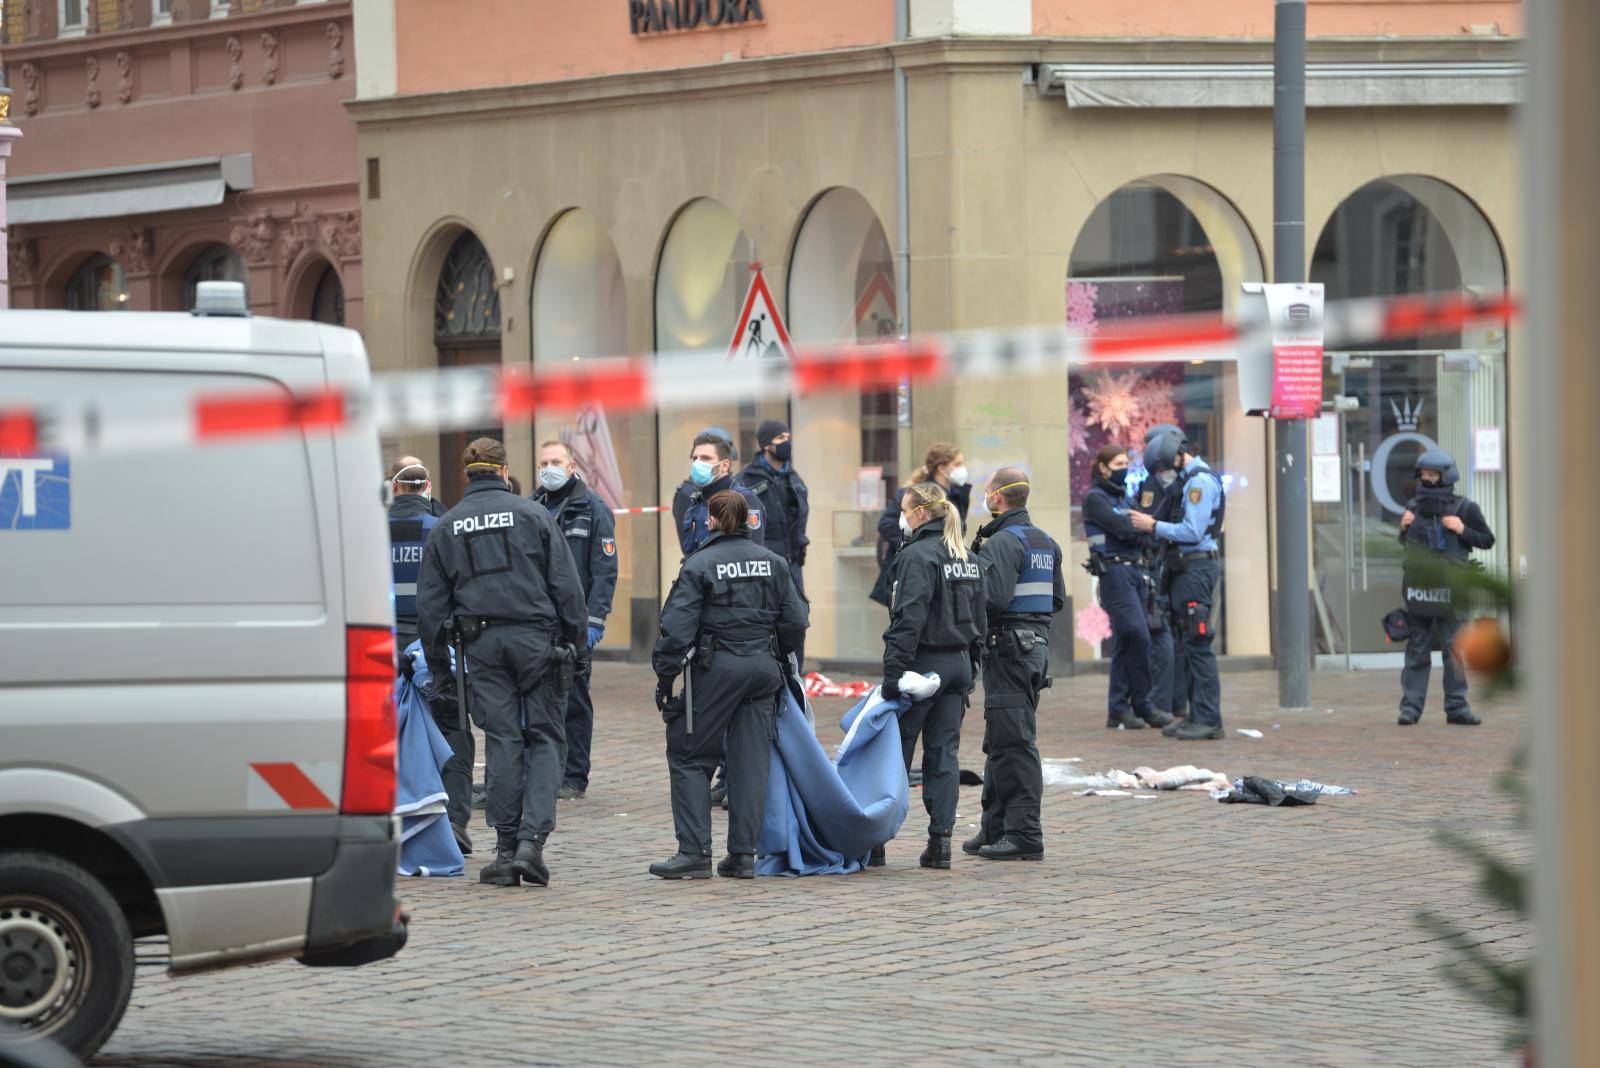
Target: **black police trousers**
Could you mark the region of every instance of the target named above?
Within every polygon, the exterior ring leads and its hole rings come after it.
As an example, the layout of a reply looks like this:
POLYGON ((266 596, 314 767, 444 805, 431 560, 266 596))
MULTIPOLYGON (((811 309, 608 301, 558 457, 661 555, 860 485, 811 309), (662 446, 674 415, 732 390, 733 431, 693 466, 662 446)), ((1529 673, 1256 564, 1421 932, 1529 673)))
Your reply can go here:
POLYGON ((921 674, 938 673, 941 687, 932 697, 913 703, 899 718, 903 757, 909 774, 919 737, 923 744, 922 787, 924 806, 929 815, 929 835, 949 837, 953 830, 959 791, 959 752, 960 732, 973 681, 971 660, 967 650, 918 649, 911 670, 921 674))
POLYGON ((551 677, 555 658, 550 636, 534 626, 514 624, 491 625, 465 647, 470 710, 485 732, 487 822, 501 834, 515 833, 521 841, 541 840, 555 828, 556 792, 562 781, 564 753, 564 707, 551 677))
POLYGON ((983 669, 985 730, 983 744, 986 759, 982 797, 981 836, 988 842, 996 842, 1003 836, 1024 847, 1043 847, 1043 836, 1040 811, 1042 792, 1042 767, 1036 743, 1038 699, 1048 672, 1048 648, 1042 640, 1025 654, 1003 633, 999 646, 990 650, 983 669))
POLYGON ((778 664, 769 653, 743 655, 718 647, 707 666, 691 665, 693 685, 693 730, 690 734, 687 715, 679 713, 666 725, 666 748, 670 779, 672 808, 679 853, 710 856, 712 848, 710 782, 719 764, 726 756, 729 812, 727 850, 730 854, 755 855, 763 819, 773 740, 775 736, 777 700, 783 682, 778 664))
POLYGON ((565 717, 564 742, 566 754, 564 764, 564 782, 585 791, 589 783, 594 717, 594 708, 590 690, 592 675, 592 661, 588 661, 581 672, 575 672, 572 690, 565 705, 565 717))
MULTIPOLYGON (((1174 629, 1174 642, 1187 676, 1187 700, 1191 722, 1197 725, 1222 726, 1220 679, 1214 650, 1213 607, 1220 569, 1218 558, 1198 557, 1189 561, 1186 570, 1174 576, 1170 592, 1174 629)), ((1175 707, 1180 701, 1174 697, 1175 707)))
POLYGON ((1402 684, 1401 713, 1412 718, 1420 718, 1425 704, 1431 671, 1431 652, 1435 645, 1440 649, 1443 669, 1444 706, 1447 719, 1471 712, 1468 700, 1468 682, 1463 663, 1455 653, 1454 642, 1461 621, 1453 616, 1429 619, 1412 613, 1410 617, 1411 635, 1407 643, 1401 679, 1402 684))
POLYGON ((1145 606, 1145 586, 1143 569, 1132 563, 1108 562, 1099 584, 1099 599, 1114 629, 1108 689, 1108 715, 1114 719, 1148 715, 1153 707, 1151 695, 1151 639, 1148 615, 1145 606))

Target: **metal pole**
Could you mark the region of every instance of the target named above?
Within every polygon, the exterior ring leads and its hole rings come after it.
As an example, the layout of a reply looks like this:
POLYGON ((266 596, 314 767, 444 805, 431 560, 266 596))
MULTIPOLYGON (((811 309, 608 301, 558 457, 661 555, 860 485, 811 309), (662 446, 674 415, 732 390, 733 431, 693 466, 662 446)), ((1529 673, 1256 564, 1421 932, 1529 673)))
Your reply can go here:
MULTIPOLYGON (((1301 420, 1275 420, 1275 505, 1278 602, 1276 646, 1279 680, 1279 704, 1284 709, 1309 708, 1310 634, 1306 428, 1301 420)), ((1305 282, 1305 218, 1304 191, 1306 19, 1306 0, 1276 0, 1274 51, 1274 228, 1273 279, 1279 283, 1305 282)))
MULTIPOLYGON (((901 334, 909 334, 911 320, 909 298, 909 147, 907 87, 906 73, 900 64, 898 53, 892 53, 894 61, 894 94, 897 198, 896 215, 895 285, 896 311, 901 334)), ((900 44, 909 38, 909 0, 895 0, 895 41, 900 44)))

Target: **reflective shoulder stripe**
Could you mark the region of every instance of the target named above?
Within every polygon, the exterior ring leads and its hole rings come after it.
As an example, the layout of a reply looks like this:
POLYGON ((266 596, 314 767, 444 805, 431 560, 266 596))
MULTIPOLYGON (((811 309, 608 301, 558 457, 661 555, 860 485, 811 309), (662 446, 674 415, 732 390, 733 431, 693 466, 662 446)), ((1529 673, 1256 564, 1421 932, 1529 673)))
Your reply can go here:
POLYGON ((418 585, 415 581, 405 583, 394 583, 394 591, 397 596, 416 596, 418 589, 418 585))
POLYGON ((1053 597, 1054 589, 1053 582, 1030 581, 1032 582, 1020 583, 1016 586, 1014 596, 1018 598, 1039 596, 1046 597, 1053 597))

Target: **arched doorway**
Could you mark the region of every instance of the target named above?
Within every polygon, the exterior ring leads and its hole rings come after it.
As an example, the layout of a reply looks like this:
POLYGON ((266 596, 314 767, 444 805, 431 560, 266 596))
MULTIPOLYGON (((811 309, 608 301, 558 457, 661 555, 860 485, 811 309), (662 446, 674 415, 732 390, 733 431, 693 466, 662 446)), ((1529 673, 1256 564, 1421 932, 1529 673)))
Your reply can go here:
MULTIPOLYGON (((1401 602, 1399 559, 1380 547, 1392 545, 1406 501, 1412 495, 1414 462, 1421 452, 1436 445, 1451 453, 1462 473, 1460 491, 1478 501, 1500 538, 1499 548, 1487 555, 1490 567, 1504 569, 1506 500, 1504 445, 1505 341, 1500 331, 1478 329, 1387 340, 1359 351, 1327 353, 1325 394, 1346 398, 1339 412, 1323 416, 1322 448, 1341 476, 1313 501, 1313 552, 1319 613, 1319 653, 1369 657, 1386 651, 1380 618, 1401 602), (1479 448, 1481 430, 1491 438, 1479 448)), ((1506 288, 1504 256, 1489 221, 1462 192, 1432 177, 1400 174, 1371 182, 1350 193, 1324 225, 1312 255, 1310 281, 1323 283, 1327 300, 1437 293, 1493 294, 1506 288)))
POLYGON ((183 274, 183 310, 192 310, 195 306, 196 286, 203 281, 230 281, 243 283, 246 287, 246 300, 248 305, 248 273, 241 255, 226 244, 213 244, 201 250, 190 263, 183 274))
MULTIPOLYGON (((537 252, 530 298, 532 357, 536 366, 572 365, 628 352, 626 291, 620 260, 605 226, 590 212, 575 208, 562 213, 550 226, 537 252)), ((534 444, 557 440, 567 444, 589 489, 611 508, 624 508, 633 503, 654 503, 656 478, 655 418, 649 413, 613 413, 598 404, 575 411, 539 411, 535 416, 534 444)), ((618 583, 604 639, 605 648, 628 648, 632 631, 632 610, 635 602, 655 607, 658 584, 658 531, 645 515, 618 516, 618 583)))
MULTIPOLYGON (((905 477, 905 460, 912 455, 909 384, 894 387, 798 398, 792 402, 795 463, 809 484, 812 518, 805 582, 816 609, 808 649, 813 655, 871 659, 887 619, 881 605, 855 593, 873 587, 879 562, 872 533, 883 503, 905 477), (833 532, 823 527, 824 517, 861 512, 852 528, 861 531, 863 545, 831 546, 833 532)), ((893 257, 884 227, 867 199, 851 188, 827 189, 812 202, 799 224, 789 267, 787 289, 790 334, 797 344, 858 340, 866 342, 893 341, 900 335, 893 257)))
MULTIPOLYGON (((463 230, 455 239, 445 257, 436 285, 433 326, 438 365, 441 369, 479 365, 498 365, 501 361, 500 347, 501 329, 500 306, 493 263, 481 241, 470 231, 463 230)), ((442 489, 441 499, 449 506, 458 501, 466 483, 461 458, 465 445, 476 437, 487 436, 503 440, 503 427, 488 426, 471 430, 440 434, 440 471, 435 473, 435 481, 442 489)))
MULTIPOLYGON (((1267 639, 1264 621, 1268 590, 1261 563, 1266 557, 1267 502, 1264 490, 1264 435, 1259 421, 1250 421, 1238 410, 1235 368, 1231 362, 1173 362, 1076 368, 1068 375, 1068 440, 1074 539, 1082 539, 1081 500, 1092 484, 1092 458, 1102 445, 1117 442, 1137 454, 1147 428, 1164 423, 1177 423, 1209 464, 1228 477, 1230 519, 1224 552, 1219 652, 1262 649, 1267 639), (1246 601, 1248 610, 1229 611, 1246 601)), ((1157 175, 1123 185, 1097 205, 1077 236, 1070 258, 1066 286, 1066 318, 1070 331, 1092 335, 1103 325, 1140 317, 1204 312, 1232 314, 1242 283, 1262 280, 1263 266, 1258 246, 1235 206, 1209 185, 1181 175, 1157 175)), ((1079 656, 1096 656, 1111 631, 1087 578, 1073 574, 1079 656)), ((1129 479, 1142 479, 1144 470, 1136 464, 1129 479)))
POLYGON ((308 316, 312 321, 339 326, 345 325, 345 304, 344 289, 336 268, 331 264, 324 264, 316 273, 316 279, 312 292, 308 316))
POLYGON ((68 280, 65 291, 65 306, 68 311, 128 311, 129 294, 124 269, 119 262, 104 254, 95 254, 79 267, 68 280))

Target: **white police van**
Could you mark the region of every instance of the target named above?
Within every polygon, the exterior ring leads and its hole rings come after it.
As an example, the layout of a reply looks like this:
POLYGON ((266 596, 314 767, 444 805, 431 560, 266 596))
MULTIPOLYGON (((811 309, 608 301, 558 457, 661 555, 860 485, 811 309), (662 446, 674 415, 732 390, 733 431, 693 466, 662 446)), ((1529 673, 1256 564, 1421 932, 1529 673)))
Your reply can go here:
POLYGON ((392 956, 405 943, 405 922, 393 893, 398 852, 390 574, 378 441, 368 424, 191 442, 196 397, 364 385, 370 373, 361 340, 349 329, 246 317, 242 286, 206 282, 201 304, 216 314, 0 312, 0 414, 18 409, 71 414, 109 446, 64 454, 0 455, 0 1028, 51 1038, 85 1057, 110 1037, 130 999, 136 940, 165 944, 171 973, 182 974, 280 957, 327 965, 359 964, 392 956))

